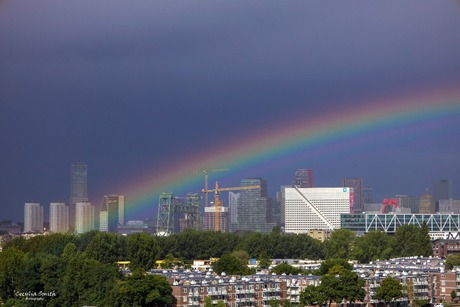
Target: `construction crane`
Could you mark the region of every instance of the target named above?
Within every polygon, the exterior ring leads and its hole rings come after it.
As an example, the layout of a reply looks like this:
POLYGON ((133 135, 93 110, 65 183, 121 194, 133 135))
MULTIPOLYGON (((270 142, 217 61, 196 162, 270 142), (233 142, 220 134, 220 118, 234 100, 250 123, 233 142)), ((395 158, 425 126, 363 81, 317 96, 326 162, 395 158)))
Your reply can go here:
MULTIPOLYGON (((208 191, 208 173, 213 172, 217 172, 226 171, 230 170, 228 168, 225 168, 221 169, 206 169, 200 170, 196 173, 200 174, 204 174, 204 190, 208 191)), ((205 202, 204 206, 207 207, 208 205, 208 196, 206 191, 205 194, 205 202)))
POLYGON ((215 189, 203 189, 202 192, 206 193, 213 192, 215 196, 214 203, 215 201, 215 231, 219 231, 220 230, 219 211, 219 196, 220 192, 226 191, 247 190, 257 189, 261 189, 261 185, 252 185, 236 187, 219 188, 217 180, 215 184, 215 189))

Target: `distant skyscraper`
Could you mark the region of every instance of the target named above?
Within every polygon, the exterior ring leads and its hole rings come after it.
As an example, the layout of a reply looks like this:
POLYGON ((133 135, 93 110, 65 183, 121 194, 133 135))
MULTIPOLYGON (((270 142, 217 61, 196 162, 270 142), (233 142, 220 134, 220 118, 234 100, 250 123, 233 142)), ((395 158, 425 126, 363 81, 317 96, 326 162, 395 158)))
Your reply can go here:
POLYGON ((439 208, 439 201, 442 200, 446 200, 451 199, 453 198, 452 193, 452 183, 451 181, 446 179, 441 179, 443 180, 435 180, 433 183, 433 199, 435 203, 436 209, 438 212, 439 208))
POLYGON ((95 229, 94 212, 95 212, 94 207, 91 203, 87 202, 78 202, 75 207, 76 211, 76 215, 75 230, 78 233, 84 233, 95 229))
POLYGON ((64 233, 68 231, 69 229, 69 207, 64 204, 66 203, 60 202, 53 202, 55 203, 50 203, 50 231, 56 233, 64 233))
POLYGON ((365 204, 369 204, 374 203, 374 197, 373 188, 371 187, 363 187, 363 203, 365 204))
POLYGON ((100 231, 116 232, 119 225, 123 225, 125 220, 124 215, 125 217, 125 197, 122 195, 105 195, 102 207, 100 214, 100 231))
POLYGON ((43 207, 38 203, 25 203, 24 210, 24 232, 43 232, 43 207))
POLYGON ((293 187, 304 188, 309 188, 313 187, 313 174, 311 169, 297 169, 295 172, 294 176, 294 180, 292 184, 293 187))
POLYGON ((87 165, 84 163, 78 162, 71 165, 71 172, 70 176, 71 182, 70 193, 71 191, 70 200, 70 208, 69 227, 75 227, 76 221, 76 204, 79 202, 88 202, 87 189, 87 165))
POLYGON ((259 185, 262 189, 242 190, 237 207, 238 224, 232 226, 232 231, 247 231, 266 232, 270 232, 276 224, 272 222, 272 200, 268 197, 267 190, 267 181, 260 178, 241 179, 241 186, 259 185))
POLYGON ((363 194, 362 179, 360 178, 345 178, 343 181, 343 187, 348 187, 353 188, 354 194, 353 193, 354 201, 353 213, 362 213, 364 210, 364 199, 363 194))
POLYGON ((229 203, 230 223, 232 224, 236 224, 238 223, 237 208, 238 201, 241 195, 241 193, 237 193, 229 191, 229 203))
POLYGON ((432 195, 428 194, 425 194, 420 197, 419 208, 419 213, 424 214, 431 214, 435 213, 435 203, 433 198, 432 195))
POLYGON ((395 198, 398 199, 399 206, 402 208, 410 208, 412 214, 413 213, 419 213, 420 207, 420 197, 411 196, 403 195, 396 195, 395 198))

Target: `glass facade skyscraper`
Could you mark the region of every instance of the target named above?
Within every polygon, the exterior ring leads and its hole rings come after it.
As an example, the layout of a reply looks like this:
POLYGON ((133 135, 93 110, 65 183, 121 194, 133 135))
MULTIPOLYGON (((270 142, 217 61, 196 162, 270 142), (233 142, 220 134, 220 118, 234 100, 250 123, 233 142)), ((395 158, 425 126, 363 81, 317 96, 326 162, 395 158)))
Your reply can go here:
POLYGON ((75 220, 76 216, 75 214, 76 210, 75 207, 77 203, 82 202, 88 202, 87 189, 87 165, 84 163, 78 162, 72 164, 71 167, 70 179, 71 183, 70 190, 70 208, 69 227, 75 227, 75 220))

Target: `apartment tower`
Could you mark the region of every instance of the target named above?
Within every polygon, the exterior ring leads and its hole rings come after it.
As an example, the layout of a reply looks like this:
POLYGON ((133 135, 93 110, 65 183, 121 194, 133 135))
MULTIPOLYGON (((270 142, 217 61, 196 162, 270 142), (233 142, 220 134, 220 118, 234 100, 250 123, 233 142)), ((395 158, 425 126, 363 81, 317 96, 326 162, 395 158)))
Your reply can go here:
POLYGON ((56 233, 66 233, 69 229, 69 207, 63 202, 54 202, 50 204, 50 231, 56 233))
POLYGON ((24 231, 25 233, 32 232, 43 232, 43 207, 38 203, 25 203, 24 208, 24 231))

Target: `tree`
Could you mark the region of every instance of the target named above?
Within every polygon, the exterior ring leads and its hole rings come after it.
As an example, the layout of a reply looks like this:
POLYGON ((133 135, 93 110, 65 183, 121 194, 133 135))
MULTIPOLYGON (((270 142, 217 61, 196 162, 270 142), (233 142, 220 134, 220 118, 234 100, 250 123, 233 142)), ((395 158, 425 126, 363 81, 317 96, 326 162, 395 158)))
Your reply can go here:
POLYGON ((218 274, 222 274, 220 273, 224 272, 229 275, 246 275, 250 273, 248 269, 237 256, 230 254, 224 254, 221 258, 214 263, 213 264, 213 270, 218 274))
POLYGON ((352 256, 352 245, 355 238, 355 234, 351 230, 345 229, 338 229, 333 231, 329 240, 325 242, 325 255, 326 259, 337 258, 350 259, 352 256))
POLYGON ((270 299, 268 302, 270 307, 279 307, 280 305, 280 300, 274 299, 270 299))
POLYGON ((397 280, 391 277, 386 277, 388 278, 383 279, 379 287, 376 288, 376 295, 375 295, 377 299, 386 301, 386 302, 394 300, 399 298, 402 297, 402 287, 401 283, 397 280))
POLYGON ((268 269, 272 263, 265 252, 262 252, 259 257, 259 268, 264 269, 268 269))
POLYGON ((342 267, 345 270, 351 271, 353 269, 353 265, 349 263, 347 259, 327 259, 321 263, 318 274, 320 275, 331 274, 336 275, 340 273, 341 272, 337 272, 338 267, 342 267), (331 269, 334 268, 334 270, 331 269))
POLYGON ((341 285, 343 290, 342 297, 345 301, 350 302, 360 301, 364 300, 366 293, 364 287, 366 282, 361 278, 354 272, 350 271, 346 271, 341 273, 339 277, 339 281, 341 285))
POLYGON ((397 257, 422 256, 428 256, 432 255, 432 247, 430 239, 429 241, 428 229, 426 223, 424 223, 421 228, 414 225, 404 225, 398 228, 393 238, 393 248, 394 252, 392 256, 397 257))
POLYGON ((325 302, 329 305, 333 302, 341 302, 343 295, 343 286, 340 282, 338 277, 328 274, 321 276, 321 284, 317 288, 318 292, 323 296, 325 302))
POLYGON ((226 305, 224 301, 220 300, 219 299, 216 305, 216 307, 226 307, 226 305))
POLYGON ((11 247, 6 250, 0 253, 0 295, 1 299, 5 302, 10 298, 14 298, 15 294, 14 290, 17 290, 19 286, 18 275, 20 274, 24 264, 26 255, 25 253, 15 247, 11 247))
POLYGON ((106 264, 113 264, 117 261, 122 260, 120 256, 125 252, 121 252, 121 246, 118 241, 118 236, 115 234, 102 232, 98 232, 91 240, 91 241, 87 246, 85 250, 86 254, 90 258, 106 264))
POLYGON ((206 296, 205 298, 205 302, 204 307, 212 307, 212 298, 210 296, 206 296))
POLYGON ((300 300, 301 306, 312 305, 322 305, 324 304, 326 300, 321 291, 320 292, 321 288, 319 286, 309 285, 301 292, 300 296, 300 300))
POLYGON ((355 241, 353 250, 354 258, 358 260, 361 263, 369 263, 370 261, 374 261, 378 259, 389 259, 392 253, 391 240, 389 236, 383 231, 374 230, 365 234, 361 237, 356 238, 355 241))
POLYGON ((153 274, 146 274, 142 269, 136 269, 132 274, 128 276, 118 284, 118 296, 117 301, 119 306, 171 306, 173 302, 172 290, 166 278, 162 276, 153 274))
POLYGON ((243 250, 236 250, 231 253, 231 254, 239 258, 244 265, 247 265, 249 262, 250 257, 247 251, 243 250))
POLYGON ((296 275, 303 272, 302 269, 296 268, 288 264, 283 262, 276 266, 270 271, 278 275, 284 274, 283 273, 287 275, 296 275))
POLYGON ((451 297, 451 301, 454 302, 455 302, 457 298, 457 294, 456 290, 452 290, 450 294, 451 297))
POLYGON ((130 268, 133 270, 137 268, 141 268, 147 270, 154 268, 157 258, 159 254, 159 246, 155 238, 149 234, 143 233, 138 233, 127 236, 127 257, 130 262, 130 268))
POLYGON ((454 266, 460 266, 460 255, 456 254, 450 254, 452 255, 448 255, 445 262, 445 266, 447 270, 451 270, 454 266))

